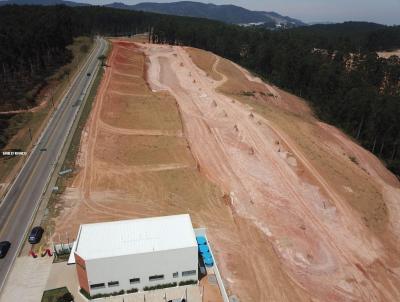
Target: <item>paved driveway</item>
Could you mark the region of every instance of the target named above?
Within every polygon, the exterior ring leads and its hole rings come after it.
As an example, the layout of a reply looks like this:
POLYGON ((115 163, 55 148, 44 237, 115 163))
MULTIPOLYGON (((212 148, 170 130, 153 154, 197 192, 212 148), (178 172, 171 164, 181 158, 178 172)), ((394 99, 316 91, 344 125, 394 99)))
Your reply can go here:
POLYGON ((36 302, 41 301, 42 295, 49 277, 52 266, 53 257, 45 257, 43 258, 39 257, 35 259, 28 256, 23 256, 17 258, 2 291, 0 298, 1 302, 19 301, 28 302, 36 302))

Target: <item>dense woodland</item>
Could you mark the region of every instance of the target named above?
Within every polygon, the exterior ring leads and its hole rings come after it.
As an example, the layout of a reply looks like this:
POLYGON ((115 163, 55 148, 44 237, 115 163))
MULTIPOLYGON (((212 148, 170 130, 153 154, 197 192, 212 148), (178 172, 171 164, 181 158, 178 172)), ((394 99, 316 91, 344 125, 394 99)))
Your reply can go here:
POLYGON ((5 6, 0 8, 0 110, 24 108, 35 105, 32 90, 37 91, 45 82, 45 78, 53 73, 61 66, 71 60, 71 53, 66 47, 72 43, 75 36, 100 34, 116 35, 138 30, 143 31, 148 30, 148 26, 156 20, 154 16, 137 12, 132 12, 96 7, 73 8, 62 6, 5 6))
POLYGON ((279 86, 307 99, 314 108, 320 118, 341 128, 356 139, 365 147, 386 161, 390 169, 400 176, 400 60, 397 56, 386 59, 378 58, 376 51, 400 48, 400 27, 390 27, 369 23, 351 22, 333 25, 319 25, 279 31, 270 31, 259 28, 245 28, 209 20, 169 16, 96 7, 19 7, 11 6, 0 8, 0 60, 1 102, 17 101, 11 93, 16 80, 23 79, 26 91, 38 83, 55 68, 70 59, 65 47, 77 36, 98 34, 111 35, 123 35, 146 31, 151 27, 153 42, 188 45, 212 51, 242 65, 279 86))

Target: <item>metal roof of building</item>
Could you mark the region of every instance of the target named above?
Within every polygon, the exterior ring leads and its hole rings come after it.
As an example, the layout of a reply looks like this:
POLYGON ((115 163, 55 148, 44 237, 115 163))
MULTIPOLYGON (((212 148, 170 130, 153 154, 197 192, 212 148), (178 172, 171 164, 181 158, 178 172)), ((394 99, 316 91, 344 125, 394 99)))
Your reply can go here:
POLYGON ((113 257, 127 255, 138 254, 191 247, 197 247, 196 238, 189 214, 178 215, 148 218, 99 223, 87 224, 81 225, 77 239, 75 252, 81 257, 86 260, 113 257))

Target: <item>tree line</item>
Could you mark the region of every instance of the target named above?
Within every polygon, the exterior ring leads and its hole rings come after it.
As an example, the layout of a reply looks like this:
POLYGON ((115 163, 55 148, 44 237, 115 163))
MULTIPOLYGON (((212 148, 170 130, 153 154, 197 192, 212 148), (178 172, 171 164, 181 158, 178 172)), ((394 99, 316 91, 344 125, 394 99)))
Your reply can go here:
POLYGON ((152 16, 148 14, 137 12, 132 12, 100 7, 88 7, 74 8, 63 6, 20 6, 12 5, 0 7, 0 111, 22 109, 35 105, 34 93, 26 94, 32 90, 37 91, 45 82, 46 77, 52 74, 61 66, 69 62, 72 58, 72 54, 66 47, 72 43, 74 37, 85 35, 92 36, 96 34, 118 35, 147 30, 150 24, 156 21, 156 15, 152 16))
POLYGON ((98 34, 111 36, 128 35, 151 30, 152 42, 186 45, 208 50, 234 61, 258 74, 269 81, 308 100, 321 119, 339 127, 355 138, 365 147, 386 161, 391 170, 400 176, 400 158, 399 154, 400 134, 400 60, 397 56, 386 59, 377 57, 376 51, 400 48, 400 26, 389 27, 372 23, 357 22, 329 25, 318 25, 279 31, 271 31, 257 27, 247 28, 204 19, 170 16, 100 7, 30 6, 0 6, 0 102, 18 104, 24 93, 15 94, 14 85, 23 92, 40 83, 44 77, 72 58, 66 47, 77 36, 98 34))
MULTIPOLYGON (((27 109, 37 105, 35 97, 46 84, 46 79, 53 74, 62 66, 71 61, 73 53, 66 47, 72 43, 74 38, 80 36, 92 36, 98 34, 115 36, 147 31, 150 25, 156 22, 158 16, 137 12, 133 12, 101 7, 88 7, 74 8, 63 6, 21 6, 11 5, 0 7, 0 111, 27 109)), ((0 115, 0 149, 4 147, 15 133, 14 124, 21 119, 13 114, 0 115)))

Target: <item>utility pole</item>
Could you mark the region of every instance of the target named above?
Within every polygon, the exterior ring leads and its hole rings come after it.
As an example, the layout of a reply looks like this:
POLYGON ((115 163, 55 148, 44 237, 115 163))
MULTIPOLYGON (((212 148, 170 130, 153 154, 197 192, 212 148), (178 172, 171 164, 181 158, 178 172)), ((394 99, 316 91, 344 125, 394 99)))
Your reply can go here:
POLYGON ((52 104, 53 109, 54 107, 54 87, 51 91, 51 95, 50 100, 52 104))
POLYGON ((31 142, 32 140, 32 134, 30 126, 28 129, 30 137, 31 142))

